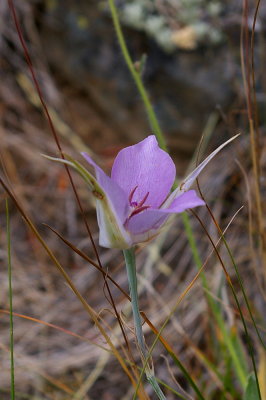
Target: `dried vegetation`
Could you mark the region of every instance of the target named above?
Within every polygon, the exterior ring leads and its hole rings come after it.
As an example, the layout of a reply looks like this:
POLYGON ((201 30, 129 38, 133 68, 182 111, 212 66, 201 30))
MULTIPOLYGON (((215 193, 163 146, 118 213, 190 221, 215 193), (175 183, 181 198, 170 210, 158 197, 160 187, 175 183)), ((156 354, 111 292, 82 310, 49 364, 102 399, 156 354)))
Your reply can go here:
MULTIPOLYGON (((128 380, 111 354, 100 347, 106 344, 82 307, 25 224, 15 206, 10 202, 11 211, 14 311, 23 315, 15 316, 15 375, 18 400, 25 394, 37 399, 129 399, 132 392, 128 380), (22 316, 40 319, 36 322, 22 316)), ((7 2, 0 3, 1 34, 0 38, 1 64, 0 109, 0 127, 2 174, 9 183, 20 202, 75 283, 81 293, 109 326, 107 330, 118 345, 124 342, 112 309, 106 297, 102 275, 65 245, 43 223, 49 224, 95 260, 94 253, 64 169, 43 158, 40 153, 53 154, 57 151, 34 90, 30 84, 29 72, 10 16, 7 2)), ((200 186, 220 224, 224 229, 238 209, 244 207, 230 225, 226 236, 234 255, 258 320, 264 315, 259 287, 260 267, 252 256, 248 214, 255 215, 249 139, 244 132, 242 136, 211 163, 200 179, 200 186)), ((81 147, 93 149, 107 170, 117 149, 110 145, 117 132, 108 127, 108 121, 103 121, 89 102, 71 87, 71 82, 58 83, 56 74, 51 73, 39 45, 38 31, 34 24, 34 5, 23 1, 16 4, 40 83, 64 150, 76 157, 81 147), (102 131, 101 143, 93 134, 95 125, 102 131)), ((141 248, 138 257, 141 303, 141 307, 156 327, 160 327, 178 298, 197 273, 180 217, 176 219, 168 231, 150 245, 141 248)), ((210 382, 209 391, 219 384, 202 364, 197 350, 203 350, 211 359, 216 351, 208 346, 212 337, 210 317, 202 287, 197 282, 180 305, 163 333, 193 376, 210 382)), ((9 361, 8 286, 4 202, 5 194, 1 188, 1 292, 1 335, 0 340, 1 364, 1 399, 9 388, 9 361)), ((116 281, 127 291, 126 273, 120 252, 100 249, 101 262, 116 281)), ((164 349, 157 344, 154 353, 157 375, 174 386, 169 369, 182 387, 187 390, 186 383, 175 366, 163 357, 164 349)), ((73 173, 74 179, 94 238, 97 244, 97 229, 94 209, 84 183, 73 173)), ((129 303, 117 289, 111 286, 117 308, 121 315, 134 353, 135 348, 129 303)), ((213 254, 204 268, 214 293, 218 294, 223 277, 222 267, 213 254)), ((224 286, 220 298, 230 325, 242 329, 229 291, 224 286)), ((210 242, 193 216, 191 220, 203 262, 212 250, 210 242)), ((266 144, 265 135, 261 142, 262 156, 262 194, 266 205, 266 144)), ((198 211, 215 243, 219 236, 206 210, 198 211)), ((221 245, 221 254, 234 281, 234 273, 225 250, 221 245)), ((145 324, 146 340, 151 343, 153 335, 145 324)), ((228 133, 228 128, 221 122, 220 132, 228 133)), ((237 119, 238 126, 244 122, 244 116, 237 119)), ((125 137, 121 147, 130 141, 125 137)))

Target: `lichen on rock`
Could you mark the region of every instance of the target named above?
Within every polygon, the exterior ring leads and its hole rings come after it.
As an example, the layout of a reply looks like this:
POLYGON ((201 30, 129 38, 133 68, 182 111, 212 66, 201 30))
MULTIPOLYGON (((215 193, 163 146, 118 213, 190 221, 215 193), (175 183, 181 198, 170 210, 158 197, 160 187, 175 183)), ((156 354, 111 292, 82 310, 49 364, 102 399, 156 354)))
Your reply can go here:
POLYGON ((145 32, 148 36, 152 37, 162 49, 168 52, 172 52, 178 48, 189 50, 195 49, 200 45, 206 43, 214 45, 221 43, 223 39, 223 35, 221 30, 217 21, 221 16, 223 9, 223 3, 218 0, 211 1, 203 0, 167 0, 163 2, 155 2, 151 0, 128 0, 119 5, 121 18, 124 24, 135 29, 145 32))

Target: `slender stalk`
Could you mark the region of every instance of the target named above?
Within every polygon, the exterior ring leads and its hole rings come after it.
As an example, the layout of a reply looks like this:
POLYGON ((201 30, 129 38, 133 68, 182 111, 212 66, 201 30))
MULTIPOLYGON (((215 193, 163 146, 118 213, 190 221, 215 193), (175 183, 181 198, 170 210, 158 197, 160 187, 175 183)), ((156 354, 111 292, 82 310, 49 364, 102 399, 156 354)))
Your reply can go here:
POLYGON ((137 285, 136 264, 135 257, 135 249, 131 248, 123 251, 124 256, 126 265, 130 294, 133 314, 135 331, 136 332, 137 342, 141 352, 141 356, 144 366, 146 363, 145 370, 146 378, 153 388, 155 392, 160 400, 166 400, 165 396, 160 388, 154 375, 146 359, 148 355, 147 348, 146 350, 145 340, 142 328, 142 322, 140 313, 139 308, 138 296, 137 285))
POLYGON ((8 264, 8 270, 9 292, 9 302, 10 314, 9 312, 10 318, 10 367, 11 381, 10 386, 11 396, 11 400, 15 400, 15 386, 14 363, 14 342, 13 331, 14 333, 13 324, 13 315, 12 284, 12 275, 11 252, 11 248, 10 225, 9 210, 8 203, 8 199, 6 199, 6 215, 7 237, 7 242, 8 264))
POLYGON ((134 321, 137 340, 139 347, 144 358, 147 352, 146 349, 145 341, 142 329, 141 314, 140 316, 137 288, 137 282, 135 256, 135 249, 131 247, 131 249, 123 251, 125 259, 128 279, 130 292, 131 301, 134 321))
POLYGON ((251 148, 251 155, 253 167, 253 171, 255 184, 255 198, 257 214, 257 220, 259 231, 259 243, 260 251, 262 255, 262 262, 264 270, 265 278, 266 276, 266 254, 265 243, 266 237, 263 224, 263 214, 262 207, 260 190, 259 171, 259 165, 258 155, 256 151, 256 141, 255 137, 254 124, 252 119, 249 119, 250 136, 251 148))
POLYGON ((121 27, 117 11, 114 0, 109 0, 109 5, 118 41, 125 61, 136 85, 139 93, 143 101, 149 120, 152 129, 157 138, 159 144, 162 149, 167 150, 167 148, 164 137, 161 130, 159 123, 153 108, 150 101, 148 94, 143 84, 141 77, 141 73, 139 73, 135 67, 127 47, 121 27))

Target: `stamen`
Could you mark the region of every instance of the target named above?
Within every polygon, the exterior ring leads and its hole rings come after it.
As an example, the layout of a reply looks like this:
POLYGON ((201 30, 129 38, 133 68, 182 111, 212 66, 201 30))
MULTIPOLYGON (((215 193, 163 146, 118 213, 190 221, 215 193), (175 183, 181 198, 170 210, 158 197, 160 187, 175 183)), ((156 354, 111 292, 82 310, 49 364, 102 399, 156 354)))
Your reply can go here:
POLYGON ((147 192, 147 193, 144 197, 140 202, 139 204, 138 202, 138 207, 144 206, 143 205, 147 199, 149 195, 149 192, 147 192))
POLYGON ((149 206, 141 206, 143 207, 139 207, 133 210, 129 217, 129 218, 133 216, 134 215, 135 215, 151 207, 149 206))
POLYGON ((132 202, 133 197, 136 190, 138 186, 137 186, 130 192, 129 197, 129 201, 130 205, 133 205, 132 202))

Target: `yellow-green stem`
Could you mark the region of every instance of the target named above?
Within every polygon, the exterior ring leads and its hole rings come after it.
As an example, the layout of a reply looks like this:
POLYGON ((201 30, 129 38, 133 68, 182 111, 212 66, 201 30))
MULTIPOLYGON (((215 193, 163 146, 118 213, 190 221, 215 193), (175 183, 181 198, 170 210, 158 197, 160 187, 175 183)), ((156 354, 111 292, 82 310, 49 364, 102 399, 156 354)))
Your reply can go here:
POLYGON ((167 147, 160 127, 156 116, 150 101, 146 90, 142 82, 141 75, 136 69, 129 53, 123 34, 118 16, 116 7, 113 0, 109 0, 109 4, 116 33, 123 56, 126 63, 134 81, 145 106, 151 127, 151 128, 156 136, 159 144, 162 149, 167 150, 167 147))

